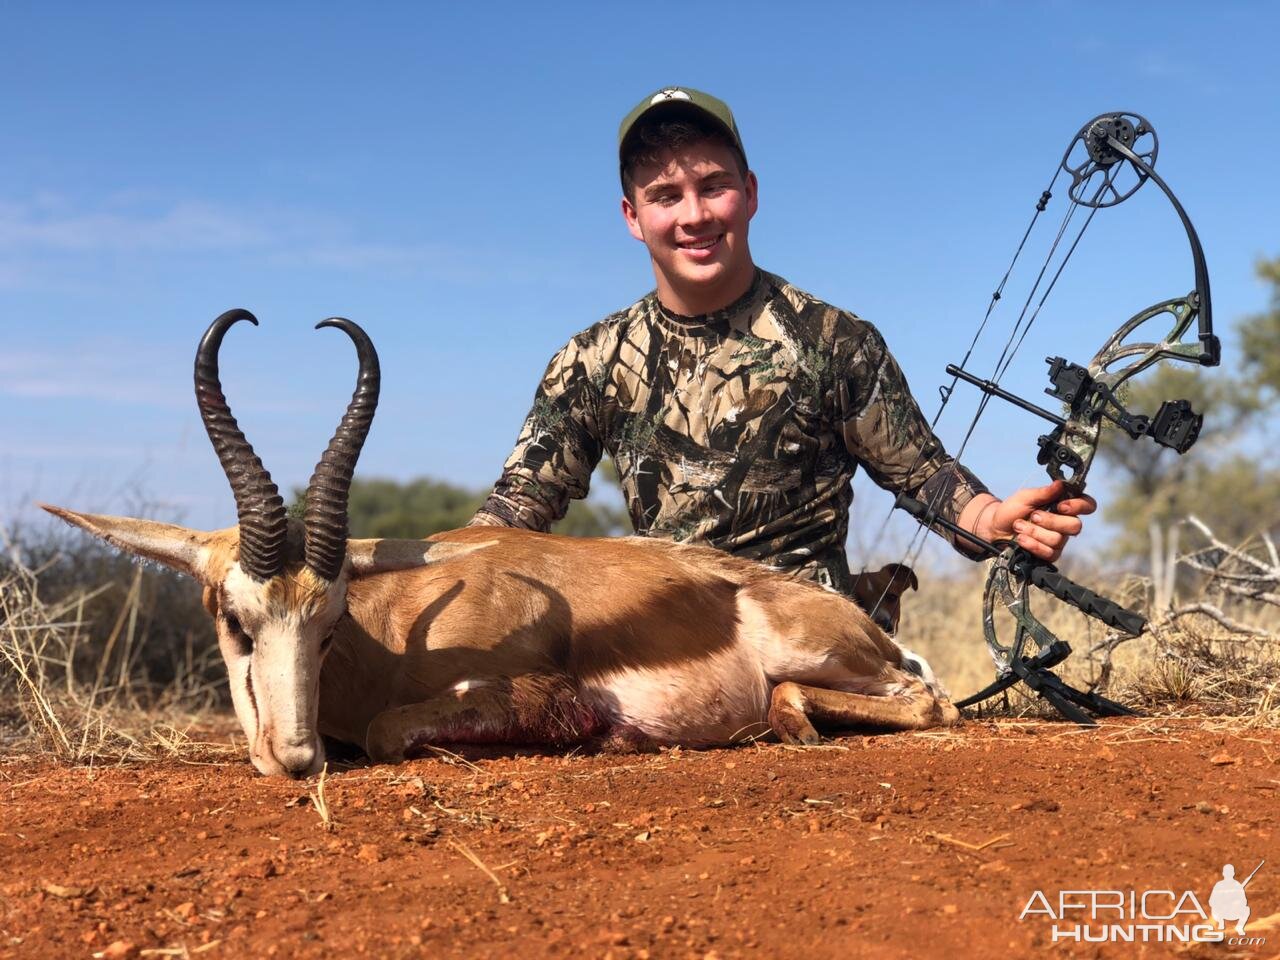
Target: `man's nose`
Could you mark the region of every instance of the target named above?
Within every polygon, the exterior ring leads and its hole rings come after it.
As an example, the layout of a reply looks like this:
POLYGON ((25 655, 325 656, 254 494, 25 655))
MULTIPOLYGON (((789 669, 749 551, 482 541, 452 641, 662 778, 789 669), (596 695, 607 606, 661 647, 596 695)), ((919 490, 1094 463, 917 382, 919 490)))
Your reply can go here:
POLYGON ((679 220, 681 226, 693 226, 706 223, 711 219, 710 212, 704 198, 695 193, 685 197, 680 205, 679 220))

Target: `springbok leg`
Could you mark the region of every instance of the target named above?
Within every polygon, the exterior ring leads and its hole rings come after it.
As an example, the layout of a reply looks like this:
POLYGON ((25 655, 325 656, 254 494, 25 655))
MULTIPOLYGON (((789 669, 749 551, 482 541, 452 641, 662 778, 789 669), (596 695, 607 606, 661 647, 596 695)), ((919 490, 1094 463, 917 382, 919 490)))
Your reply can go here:
POLYGON ((890 696, 873 696, 810 686, 789 681, 778 684, 773 691, 768 719, 771 727, 785 743, 815 744, 821 739, 813 723, 831 727, 872 727, 894 730, 914 730, 955 723, 959 718, 959 711, 948 701, 937 699, 922 683, 905 694, 890 696))
POLYGON ((377 762, 397 763, 413 755, 426 754, 428 746, 495 744, 560 746, 578 743, 598 732, 599 725, 593 712, 578 700, 575 686, 563 675, 525 675, 513 678, 480 678, 460 683, 446 693, 423 702, 390 709, 378 714, 370 724, 366 738, 366 752, 377 762))

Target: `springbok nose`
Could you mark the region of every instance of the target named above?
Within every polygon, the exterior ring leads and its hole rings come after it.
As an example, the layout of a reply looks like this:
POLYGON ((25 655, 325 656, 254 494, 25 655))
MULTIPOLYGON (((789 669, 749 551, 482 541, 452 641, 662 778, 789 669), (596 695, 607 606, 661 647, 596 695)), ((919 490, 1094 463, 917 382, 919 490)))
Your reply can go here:
POLYGON ((294 779, 303 779, 315 771, 322 757, 318 756, 317 745, 313 739, 299 742, 288 742, 277 745, 273 750, 276 759, 288 776, 294 779))

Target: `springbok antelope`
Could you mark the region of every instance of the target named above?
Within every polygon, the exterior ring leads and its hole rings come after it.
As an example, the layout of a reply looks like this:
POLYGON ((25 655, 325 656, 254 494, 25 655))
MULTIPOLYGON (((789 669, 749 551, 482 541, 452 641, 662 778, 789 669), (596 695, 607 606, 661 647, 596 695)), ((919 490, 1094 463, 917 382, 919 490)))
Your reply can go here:
POLYGON ((355 343, 360 371, 353 398, 307 487, 303 520, 288 519, 282 497, 230 412, 218 378, 218 351, 226 331, 240 320, 258 321, 245 310, 232 310, 215 319, 200 342, 194 366, 198 408, 236 500, 238 526, 210 533, 146 520, 85 514, 46 505, 45 509, 124 550, 197 578, 227 666, 233 703, 259 772, 302 777, 319 771, 324 756, 321 734, 360 746, 376 761, 397 762, 441 744, 566 745, 580 743, 723 745, 772 731, 786 742, 812 743, 820 739, 814 725, 917 729, 954 722, 960 717, 924 661, 896 645, 855 603, 839 595, 712 549, 647 538, 578 539, 489 526, 455 530, 422 540, 347 539, 350 477, 374 416, 380 385, 379 361, 368 335, 348 319, 332 318, 317 325, 341 328, 355 343))

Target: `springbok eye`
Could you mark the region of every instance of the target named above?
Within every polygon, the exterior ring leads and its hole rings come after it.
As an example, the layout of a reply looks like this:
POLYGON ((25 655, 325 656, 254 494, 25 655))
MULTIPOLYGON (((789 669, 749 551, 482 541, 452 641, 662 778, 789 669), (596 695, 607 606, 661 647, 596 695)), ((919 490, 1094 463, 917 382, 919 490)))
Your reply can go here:
POLYGON ((241 653, 246 655, 253 650, 253 640, 245 633, 239 619, 233 614, 227 612, 224 616, 224 621, 230 634, 237 640, 241 653))

